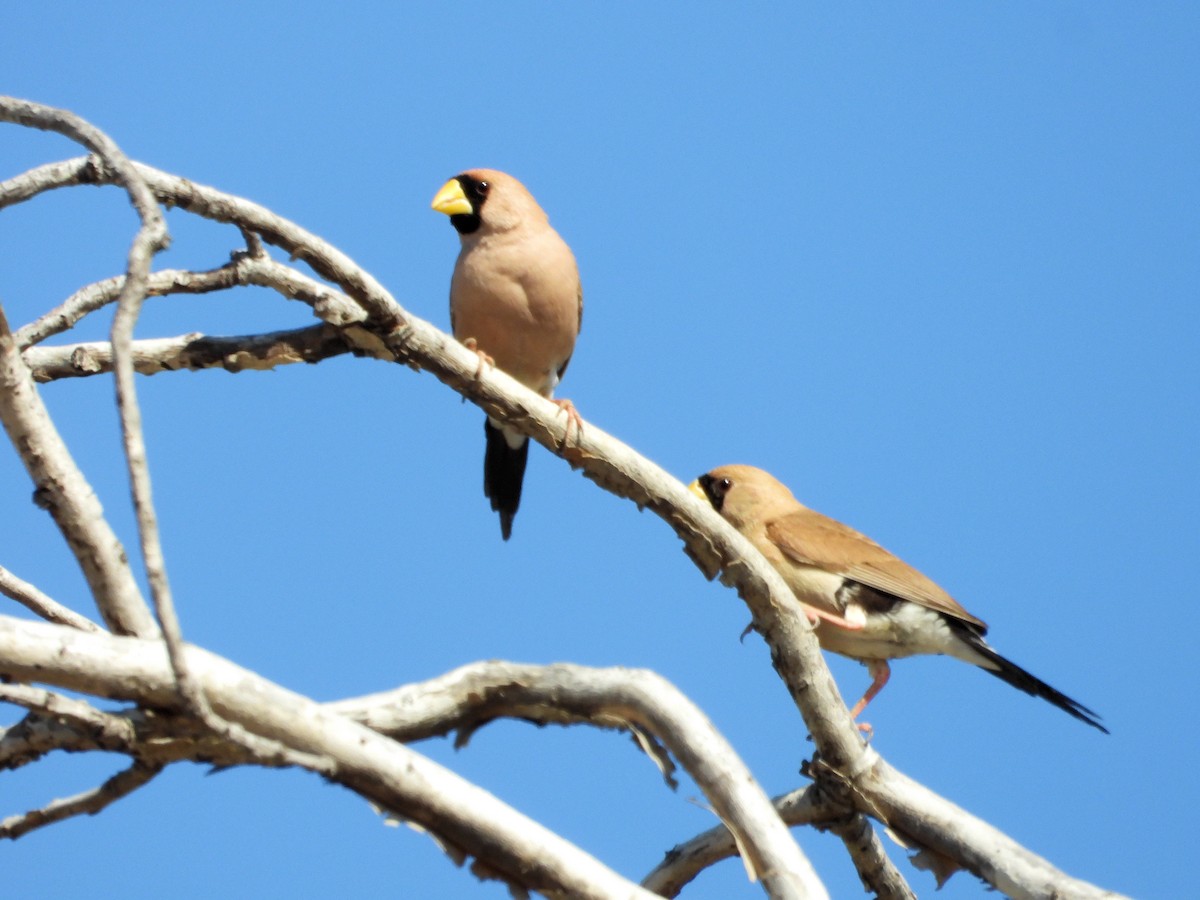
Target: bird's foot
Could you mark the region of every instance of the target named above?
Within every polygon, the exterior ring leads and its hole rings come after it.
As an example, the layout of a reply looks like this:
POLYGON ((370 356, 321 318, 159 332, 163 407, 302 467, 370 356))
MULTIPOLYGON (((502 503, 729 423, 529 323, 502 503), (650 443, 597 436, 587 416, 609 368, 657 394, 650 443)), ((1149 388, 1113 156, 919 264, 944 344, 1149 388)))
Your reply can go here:
POLYGON ((476 381, 480 380, 485 368, 494 368, 495 364, 494 358, 489 355, 478 347, 477 340, 472 337, 462 341, 463 345, 477 355, 478 359, 478 363, 474 377, 476 381))
POLYGON ((583 421, 570 399, 552 399, 551 402, 558 407, 560 411, 566 414, 567 421, 560 450, 565 449, 570 441, 572 425, 575 429, 577 443, 583 429, 583 421))

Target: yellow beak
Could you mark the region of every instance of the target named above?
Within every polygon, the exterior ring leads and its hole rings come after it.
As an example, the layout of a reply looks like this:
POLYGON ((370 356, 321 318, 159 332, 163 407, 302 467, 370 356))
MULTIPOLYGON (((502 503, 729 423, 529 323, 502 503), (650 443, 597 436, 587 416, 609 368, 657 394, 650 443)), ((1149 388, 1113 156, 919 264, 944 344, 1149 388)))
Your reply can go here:
POLYGON ((431 206, 434 210, 445 214, 449 216, 461 214, 472 214, 473 210, 470 201, 466 198, 461 185, 457 179, 450 179, 439 190, 433 199, 431 206))
POLYGON ((692 482, 688 487, 689 491, 705 502, 711 502, 701 486, 698 479, 692 482))

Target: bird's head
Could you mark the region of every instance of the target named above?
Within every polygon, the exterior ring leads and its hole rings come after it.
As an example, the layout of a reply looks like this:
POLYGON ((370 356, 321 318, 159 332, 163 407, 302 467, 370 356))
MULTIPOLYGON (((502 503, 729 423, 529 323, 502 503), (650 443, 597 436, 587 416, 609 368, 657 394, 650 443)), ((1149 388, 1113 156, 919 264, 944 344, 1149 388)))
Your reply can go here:
POLYGON ((707 502, 723 517, 740 530, 746 530, 749 526, 795 508, 798 502, 787 487, 762 469, 744 465, 729 465, 716 468, 700 476, 688 486, 690 491, 707 502))
POLYGON ((449 216, 452 224, 462 237, 507 231, 527 223, 546 220, 547 216, 521 182, 505 173, 490 169, 472 169, 459 174, 445 183, 433 198, 432 208, 449 216))

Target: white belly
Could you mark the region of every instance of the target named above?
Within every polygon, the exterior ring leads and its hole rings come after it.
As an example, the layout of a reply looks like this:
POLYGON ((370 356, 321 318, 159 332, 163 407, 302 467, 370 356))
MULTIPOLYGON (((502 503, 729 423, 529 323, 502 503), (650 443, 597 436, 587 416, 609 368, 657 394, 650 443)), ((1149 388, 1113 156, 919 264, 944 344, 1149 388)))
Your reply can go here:
POLYGON ((852 606, 844 613, 849 621, 864 621, 862 630, 850 630, 828 622, 821 622, 816 631, 821 646, 827 650, 860 660, 884 660, 924 654, 948 654, 977 663, 975 656, 950 628, 941 614, 913 602, 901 601, 887 612, 865 615, 860 608, 852 606))

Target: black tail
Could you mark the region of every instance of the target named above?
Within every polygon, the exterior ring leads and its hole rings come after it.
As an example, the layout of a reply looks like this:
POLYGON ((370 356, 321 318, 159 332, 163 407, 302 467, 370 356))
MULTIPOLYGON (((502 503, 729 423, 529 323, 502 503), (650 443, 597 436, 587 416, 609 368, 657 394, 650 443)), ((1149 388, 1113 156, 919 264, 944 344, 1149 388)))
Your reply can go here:
POLYGON ((512 450, 501 431, 485 419, 486 449, 484 467, 484 492, 491 502, 491 508, 499 513, 503 540, 508 540, 511 535, 513 520, 519 506, 529 447, 528 439, 524 441, 519 448, 512 450))
POLYGON ((1076 718, 1107 734, 1108 730, 1101 724, 1097 713, 1060 692, 997 653, 976 633, 966 628, 956 629, 964 641, 997 668, 979 667, 1028 694, 1044 699, 1076 718))

